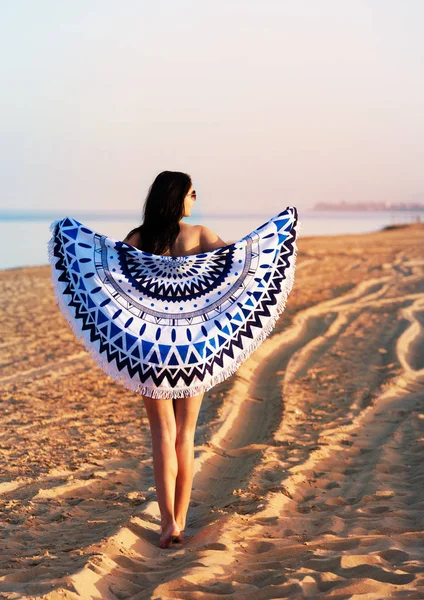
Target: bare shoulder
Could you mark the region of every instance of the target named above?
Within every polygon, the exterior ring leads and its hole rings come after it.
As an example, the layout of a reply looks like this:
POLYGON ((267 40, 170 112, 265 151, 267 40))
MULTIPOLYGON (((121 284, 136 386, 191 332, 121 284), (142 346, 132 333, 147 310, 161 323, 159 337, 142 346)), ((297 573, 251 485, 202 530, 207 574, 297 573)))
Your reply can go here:
POLYGON ((225 241, 220 238, 218 234, 217 234, 205 225, 199 225, 199 231, 201 247, 203 252, 209 251, 218 248, 222 247, 227 245, 225 241))
POLYGON ((193 225, 188 223, 182 222, 180 222, 180 230, 184 230, 190 232, 194 232, 198 231, 201 226, 199 225, 193 225))
POLYGON ((181 238, 187 241, 192 241, 196 239, 199 240, 200 238, 200 227, 202 226, 189 224, 182 222, 180 224, 180 234, 181 238))

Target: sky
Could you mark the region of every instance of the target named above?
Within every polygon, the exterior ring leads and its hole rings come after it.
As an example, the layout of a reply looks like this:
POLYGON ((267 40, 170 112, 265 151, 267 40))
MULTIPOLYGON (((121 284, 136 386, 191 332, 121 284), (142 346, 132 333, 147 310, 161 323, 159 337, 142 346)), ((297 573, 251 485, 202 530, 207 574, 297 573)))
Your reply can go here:
POLYGON ((197 211, 216 214, 241 211, 269 213, 294 205, 300 210, 310 209, 316 202, 424 201, 424 35, 424 3, 420 0, 160 0, 1 0, 0 5, 0 209, 36 210, 139 211, 156 174, 166 169, 190 173, 197 193, 197 211))

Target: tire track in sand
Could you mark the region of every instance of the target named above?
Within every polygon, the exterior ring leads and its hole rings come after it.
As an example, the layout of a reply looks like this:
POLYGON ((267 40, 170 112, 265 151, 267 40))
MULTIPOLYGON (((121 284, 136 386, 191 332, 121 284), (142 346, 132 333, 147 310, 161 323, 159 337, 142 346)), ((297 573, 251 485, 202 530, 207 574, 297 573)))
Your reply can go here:
MULTIPOLYGON (((91 359, 87 351, 83 350, 61 360, 56 360, 54 363, 54 370, 50 363, 42 367, 37 367, 20 372, 14 375, 10 375, 0 378, 0 386, 15 383, 25 383, 31 378, 35 379, 40 377, 46 376, 50 379, 54 380, 63 377, 63 372, 58 369, 58 367, 64 368, 78 366, 86 359, 91 359)), ((69 374, 73 371, 70 369, 69 374)))
MULTIPOLYGON (((283 417, 281 390, 290 370, 291 357, 313 342, 317 336, 324 336, 339 317, 339 312, 346 311, 353 296, 362 300, 373 299, 387 282, 387 278, 379 282, 375 279, 360 284, 360 293, 357 288, 335 301, 326 301, 295 316, 294 325, 282 333, 270 337, 262 345, 238 370, 226 402, 222 416, 222 425, 210 441, 202 446, 196 464, 191 507, 188 518, 188 538, 181 549, 176 545, 168 550, 160 550, 157 546, 159 530, 159 514, 156 502, 152 502, 98 550, 102 553, 84 569, 70 578, 75 590, 80 594, 85 589, 109 598, 119 597, 118 586, 135 597, 172 597, 191 598, 190 588, 214 589, 222 598, 226 583, 222 583, 222 589, 196 575, 200 565, 208 564, 208 575, 219 572, 221 581, 225 570, 236 569, 244 553, 240 544, 246 543, 247 531, 243 512, 258 513, 257 523, 261 530, 267 522, 267 510, 253 498, 236 502, 239 513, 225 509, 234 504, 233 493, 245 483, 249 485, 256 466, 260 466, 264 456, 271 448, 287 452, 287 445, 278 440, 277 434, 283 417), (166 583, 156 588, 152 587, 162 577, 166 583), (234 524, 239 530, 239 539, 234 540, 234 524), (332 309, 329 317, 329 303, 332 309)), ((298 545, 278 550, 282 556, 290 556, 299 551, 298 545)), ((245 593, 254 591, 257 598, 258 586, 254 576, 245 593)), ((340 319, 339 332, 347 328, 346 319, 340 319)), ((268 483, 267 495, 272 495, 275 481, 268 483)), ((300 466, 305 459, 303 452, 297 461, 300 466)), ((261 553, 265 551, 266 543, 262 540, 260 548, 261 553)), ((238 582, 241 586, 243 576, 239 573, 238 582)), ((260 572, 256 569, 252 570, 259 578, 260 572)))

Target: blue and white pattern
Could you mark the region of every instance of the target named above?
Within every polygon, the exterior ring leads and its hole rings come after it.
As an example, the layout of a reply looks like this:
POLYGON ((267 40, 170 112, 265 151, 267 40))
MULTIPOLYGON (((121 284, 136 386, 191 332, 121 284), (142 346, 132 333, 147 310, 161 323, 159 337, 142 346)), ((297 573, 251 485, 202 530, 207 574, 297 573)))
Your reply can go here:
POLYGON ((279 315, 284 311, 286 301, 293 285, 296 257, 297 209, 290 206, 238 241, 218 249, 195 255, 176 257, 151 254, 97 232, 68 216, 50 224, 52 236, 48 244, 48 253, 56 299, 71 328, 103 370, 126 387, 141 394, 160 399, 192 396, 208 390, 234 373, 239 366, 262 342, 272 330, 279 315))

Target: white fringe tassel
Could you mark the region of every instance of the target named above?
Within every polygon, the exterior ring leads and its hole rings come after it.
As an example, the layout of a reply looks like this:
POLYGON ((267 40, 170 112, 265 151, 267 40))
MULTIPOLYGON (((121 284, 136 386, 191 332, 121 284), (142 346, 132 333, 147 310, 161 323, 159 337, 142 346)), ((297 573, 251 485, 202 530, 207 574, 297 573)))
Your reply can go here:
MULTIPOLYGON (((149 386, 135 380, 129 379, 103 357, 92 343, 82 333, 62 294, 61 283, 58 281, 54 254, 54 233, 56 226, 62 219, 51 222, 49 229, 53 233, 48 243, 48 259, 52 269, 52 280, 56 301, 73 332, 82 343, 93 359, 104 372, 131 391, 157 399, 170 399, 194 396, 207 391, 234 374, 239 367, 263 342, 273 330, 280 315, 284 312, 287 300, 293 286, 298 249, 296 239, 293 243, 293 253, 289 259, 289 265, 285 272, 286 278, 283 283, 282 295, 275 308, 275 312, 261 331, 239 355, 228 365, 217 374, 211 377, 207 381, 187 387, 163 389, 153 386, 149 386)), ((298 239, 301 226, 299 221, 296 230, 298 239)))

